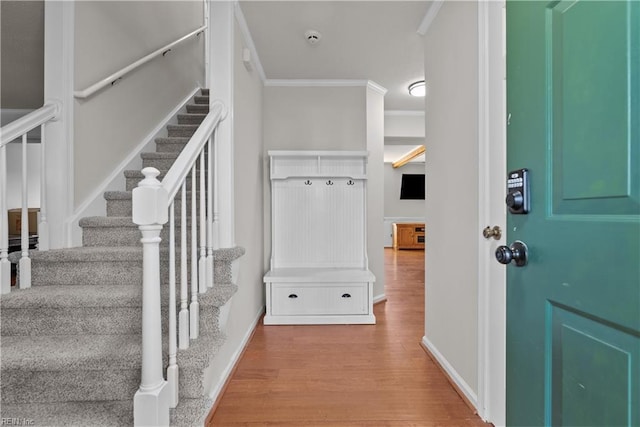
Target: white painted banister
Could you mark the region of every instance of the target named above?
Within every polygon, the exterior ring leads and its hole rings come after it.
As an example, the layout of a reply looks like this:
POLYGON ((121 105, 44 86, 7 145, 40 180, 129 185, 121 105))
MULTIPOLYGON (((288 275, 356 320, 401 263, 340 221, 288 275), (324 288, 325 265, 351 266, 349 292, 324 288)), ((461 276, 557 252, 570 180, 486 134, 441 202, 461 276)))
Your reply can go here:
POLYGON ((166 174, 161 183, 156 179, 160 172, 154 168, 143 168, 145 178, 133 192, 133 223, 138 224, 142 233, 143 253, 143 322, 143 334, 147 334, 147 328, 153 329, 152 338, 143 337, 142 382, 134 400, 135 425, 162 425, 165 408, 160 406, 166 404, 166 410, 177 406, 179 399, 179 371, 177 351, 188 348, 190 339, 197 339, 200 333, 200 317, 199 294, 207 292, 213 285, 214 208, 215 200, 216 129, 226 113, 222 102, 213 102, 209 112, 166 174), (167 382, 161 383, 162 370, 157 374, 158 358, 162 359, 162 323, 158 318, 161 309, 160 294, 160 235, 163 225, 170 213, 169 246, 169 365, 167 369, 167 382), (176 215, 180 215, 179 222, 180 232, 178 245, 176 245, 176 215), (179 310, 176 314, 176 304, 179 291, 179 310), (165 403, 164 384, 168 384, 165 403), (179 249, 179 261, 175 255, 179 249), (154 323, 149 323, 151 318, 156 319, 154 323))
POLYGON ((22 176, 21 180, 22 184, 21 228, 21 257, 19 261, 20 287, 22 289, 31 287, 31 261, 29 257, 29 238, 28 203, 28 173, 27 150, 27 135, 26 133, 22 135, 22 176))
POLYGON ((218 101, 214 101, 210 107, 210 111, 191 138, 187 146, 183 149, 171 168, 166 174, 162 182, 163 187, 167 190, 170 201, 174 198, 190 171, 192 166, 202 151, 209 138, 214 132, 220 121, 225 118, 226 112, 222 103, 218 101))
POLYGON ((57 102, 47 102, 40 108, 4 126, 0 130, 0 146, 3 146, 16 139, 47 122, 59 116, 61 109, 61 104, 57 102))
POLYGON ((132 215, 134 223, 138 225, 142 233, 143 257, 142 330, 142 373, 140 386, 134 397, 134 425, 145 425, 165 426, 169 424, 170 390, 163 376, 162 363, 161 297, 160 286, 160 263, 159 248, 161 227, 168 221, 168 199, 166 191, 157 179, 159 171, 153 168, 146 168, 142 171, 145 177, 133 191, 134 201, 132 215))
POLYGON ((207 29, 206 24, 172 42, 143 57, 129 65, 111 74, 83 90, 74 91, 74 97, 81 99, 85 99, 104 88, 114 84, 120 79, 137 68, 154 59, 159 56, 163 56, 174 47, 192 37, 201 34, 207 29))
POLYGON ((40 108, 0 128, 0 293, 5 294, 11 292, 11 264, 8 258, 9 248, 9 239, 8 208, 7 201, 8 197, 7 178, 7 145, 15 140, 20 139, 21 149, 21 183, 20 188, 21 226, 20 235, 21 257, 19 261, 20 275, 19 281, 21 289, 31 287, 31 261, 29 257, 29 252, 28 189, 28 178, 29 174, 27 156, 28 133, 40 126, 41 130, 40 199, 40 206, 41 218, 38 227, 39 250, 47 250, 49 240, 47 218, 46 187, 45 124, 59 116, 61 111, 61 104, 57 102, 48 102, 40 108))

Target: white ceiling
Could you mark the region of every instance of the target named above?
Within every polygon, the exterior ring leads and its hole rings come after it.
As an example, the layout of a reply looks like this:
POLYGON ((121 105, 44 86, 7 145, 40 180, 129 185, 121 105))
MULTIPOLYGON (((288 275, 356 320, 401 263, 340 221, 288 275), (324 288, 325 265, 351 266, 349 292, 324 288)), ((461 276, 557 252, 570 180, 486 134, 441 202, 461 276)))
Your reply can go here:
POLYGON ((240 6, 244 15, 267 79, 347 79, 372 80, 388 90, 385 99, 385 110, 418 111, 424 110, 424 98, 410 97, 407 89, 410 83, 424 79, 423 40, 417 31, 430 5, 431 1, 241 1, 240 6), (311 45, 306 41, 305 34, 306 30, 318 30, 323 37, 317 44, 311 45))

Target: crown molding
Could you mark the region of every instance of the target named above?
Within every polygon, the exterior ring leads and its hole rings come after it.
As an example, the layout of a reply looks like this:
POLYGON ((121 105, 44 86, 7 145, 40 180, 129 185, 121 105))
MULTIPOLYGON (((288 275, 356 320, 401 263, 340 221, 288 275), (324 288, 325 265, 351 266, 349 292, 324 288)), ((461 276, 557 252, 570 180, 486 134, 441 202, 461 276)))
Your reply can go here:
POLYGON ((250 61, 254 66, 262 82, 267 81, 266 76, 258 54, 245 18, 241 8, 239 2, 235 2, 234 9, 234 13, 240 31, 244 39, 247 48, 250 52, 250 61))
POLYGON ((435 19, 440 9, 444 2, 444 0, 434 0, 431 4, 424 16, 422 21, 420 25, 417 30, 417 33, 423 37, 427 32, 432 23, 435 19))
POLYGON ((265 86, 276 87, 367 87, 383 95, 387 94, 387 89, 370 80, 344 79, 267 79, 264 83, 265 86))
POLYGON ((367 87, 382 95, 383 96, 385 96, 388 91, 388 90, 375 82, 368 79, 367 83, 367 87))

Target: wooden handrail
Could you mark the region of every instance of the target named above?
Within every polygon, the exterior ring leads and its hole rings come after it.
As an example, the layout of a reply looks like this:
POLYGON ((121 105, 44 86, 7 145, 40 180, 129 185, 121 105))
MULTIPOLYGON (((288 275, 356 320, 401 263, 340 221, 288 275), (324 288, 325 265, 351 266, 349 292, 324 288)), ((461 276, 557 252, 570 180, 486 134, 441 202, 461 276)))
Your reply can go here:
POLYGON ((149 54, 127 66, 116 72, 104 78, 85 89, 80 91, 74 91, 74 97, 81 99, 85 99, 102 89, 106 87, 114 84, 120 79, 135 69, 159 56, 163 56, 172 48, 193 36, 199 34, 208 28, 204 25, 169 44, 149 54))
POLYGON ((417 157, 425 152, 425 147, 424 145, 420 145, 411 151, 395 162, 391 163, 393 168, 398 168, 404 165, 416 157, 417 157))

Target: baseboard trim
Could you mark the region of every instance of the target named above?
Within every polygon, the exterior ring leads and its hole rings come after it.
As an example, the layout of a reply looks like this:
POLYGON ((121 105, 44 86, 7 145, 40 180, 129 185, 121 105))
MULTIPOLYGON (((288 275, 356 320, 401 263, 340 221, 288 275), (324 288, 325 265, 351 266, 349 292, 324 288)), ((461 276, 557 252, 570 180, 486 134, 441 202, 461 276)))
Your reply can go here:
POLYGON ((386 294, 381 294, 379 295, 378 295, 373 298, 373 303, 374 305, 379 303, 386 302, 387 300, 386 294))
POLYGON ((186 104, 200 91, 200 87, 196 88, 159 122, 157 126, 151 130, 138 146, 135 147, 130 153, 113 171, 106 179, 101 182, 91 194, 83 202, 66 221, 68 233, 67 240, 71 246, 78 246, 82 244, 82 235, 81 230, 78 225, 79 220, 84 217, 91 216, 106 216, 106 203, 103 197, 104 191, 117 191, 125 189, 125 178, 123 174, 123 170, 134 169, 141 169, 142 161, 139 157, 140 153, 145 151, 150 145, 154 143, 155 138, 160 137, 165 130, 167 124, 171 124, 173 119, 182 111, 186 108, 186 104))
POLYGON ((447 379, 469 408, 473 410, 475 414, 478 414, 477 403, 477 395, 458 373, 455 369, 437 349, 429 339, 426 336, 422 338, 421 346, 427 354, 436 364, 441 370, 447 379))
POLYGON ((209 395, 214 401, 214 402, 205 420, 205 426, 210 425, 211 420, 224 393, 227 388, 230 381, 237 368, 239 361, 246 350, 247 346, 254 334, 257 326, 265 312, 264 307, 259 310, 259 311, 245 334, 238 347, 229 361, 221 376, 221 379, 218 384, 209 395))

